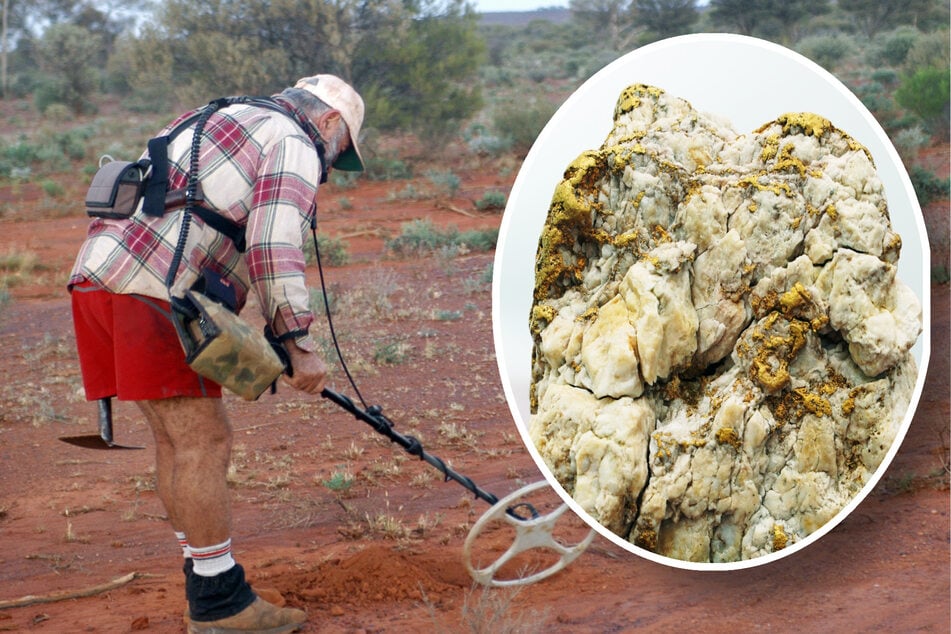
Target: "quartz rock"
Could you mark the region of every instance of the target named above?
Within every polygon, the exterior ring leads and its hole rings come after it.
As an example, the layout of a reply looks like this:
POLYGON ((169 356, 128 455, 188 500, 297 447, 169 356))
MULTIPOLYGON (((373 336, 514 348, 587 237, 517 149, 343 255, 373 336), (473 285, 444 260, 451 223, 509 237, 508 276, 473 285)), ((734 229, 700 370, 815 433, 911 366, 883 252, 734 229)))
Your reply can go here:
POLYGON ((622 92, 615 107, 614 126, 601 148, 584 152, 568 166, 554 193, 536 258, 536 279, 530 325, 534 340, 529 435, 559 483, 598 522, 634 544, 669 557, 697 562, 733 562, 776 552, 806 537, 836 516, 865 485, 887 454, 910 401, 917 370, 910 351, 922 329, 919 299, 895 275, 902 240, 891 228, 884 190, 867 149, 818 114, 788 113, 748 134, 738 134, 724 121, 698 112, 687 102, 654 87, 636 84, 622 92))

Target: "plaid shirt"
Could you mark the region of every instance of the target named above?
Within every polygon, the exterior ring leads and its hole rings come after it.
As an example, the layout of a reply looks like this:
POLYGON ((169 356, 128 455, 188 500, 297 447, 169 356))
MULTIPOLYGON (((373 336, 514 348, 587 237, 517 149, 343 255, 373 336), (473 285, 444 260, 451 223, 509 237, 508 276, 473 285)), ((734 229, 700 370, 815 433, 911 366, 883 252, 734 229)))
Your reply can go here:
MULTIPOLYGON (((171 292, 178 297, 195 282, 201 270, 207 267, 229 280, 236 290, 239 310, 245 304, 250 287, 255 289, 264 319, 273 324, 278 314, 289 331, 306 332, 313 320, 304 274, 305 262, 302 245, 316 214, 315 200, 322 167, 308 130, 280 113, 245 105, 232 105, 216 112, 207 122, 201 143, 199 178, 205 198, 204 205, 246 228, 246 253, 240 254, 231 241, 193 215, 185 253, 171 292)), ((130 219, 116 220, 97 218, 92 221, 68 282, 70 286, 88 280, 113 293, 142 295, 167 300, 169 296, 165 281, 180 233, 182 210, 171 211, 161 217, 144 216, 140 208, 130 219)), ((169 145, 169 189, 179 189, 186 185, 193 129, 181 132, 169 145)), ((317 347, 309 335, 295 339, 300 348, 313 351, 317 347)), ((185 114, 161 132, 167 133, 185 114)))

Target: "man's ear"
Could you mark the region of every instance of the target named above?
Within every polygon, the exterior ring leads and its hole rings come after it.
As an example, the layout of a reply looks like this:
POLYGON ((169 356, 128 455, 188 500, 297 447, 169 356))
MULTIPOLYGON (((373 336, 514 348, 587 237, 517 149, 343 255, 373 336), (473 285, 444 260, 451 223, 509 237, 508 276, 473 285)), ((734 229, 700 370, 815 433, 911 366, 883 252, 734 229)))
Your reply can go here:
POLYGON ((320 114, 315 124, 319 132, 326 137, 328 132, 338 125, 342 118, 339 110, 331 109, 320 114))

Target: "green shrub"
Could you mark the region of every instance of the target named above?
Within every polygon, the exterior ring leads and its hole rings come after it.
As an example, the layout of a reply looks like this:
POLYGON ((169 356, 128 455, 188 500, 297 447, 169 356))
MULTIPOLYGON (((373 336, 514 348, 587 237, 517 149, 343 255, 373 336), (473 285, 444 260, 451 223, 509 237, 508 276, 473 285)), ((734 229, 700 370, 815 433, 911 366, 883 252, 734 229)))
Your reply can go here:
POLYGON ((497 241, 498 233, 498 228, 483 230, 471 230, 460 233, 457 228, 452 226, 442 230, 434 226, 430 219, 418 219, 402 225, 401 234, 395 238, 385 241, 386 248, 400 255, 426 255, 434 253, 445 247, 458 247, 464 245, 471 251, 485 251, 494 248, 497 241))
POLYGON ((951 179, 947 178, 942 179, 926 169, 917 165, 912 167, 909 173, 910 177, 920 204, 924 206, 934 201, 948 198, 951 193, 951 179))
POLYGON ((365 160, 365 172, 370 180, 383 181, 411 178, 413 174, 411 166, 401 159, 394 157, 372 157, 365 160))
POLYGON ((875 53, 876 60, 898 68, 904 64, 908 55, 921 35, 917 28, 909 26, 903 26, 887 34, 880 35, 880 43, 875 53))
POLYGON ((885 129, 893 129, 897 127, 897 119, 899 115, 898 108, 883 85, 875 80, 856 86, 852 86, 852 90, 885 129))
POLYGON ((449 244, 456 238, 458 231, 454 228, 450 228, 444 231, 439 230, 429 219, 418 219, 402 224, 400 235, 395 238, 387 240, 385 244, 387 248, 398 254, 420 254, 433 252, 443 245, 449 244))
POLYGON ((376 342, 373 354, 374 363, 388 365, 397 365, 403 363, 408 359, 410 348, 409 344, 398 340, 385 340, 376 342))
POLYGON ((338 170, 331 170, 329 177, 329 181, 335 186, 344 189, 349 189, 355 187, 359 178, 360 174, 359 172, 344 171, 338 170))
POLYGON ((503 192, 497 191, 489 191, 484 194, 475 204, 478 210, 504 209, 506 204, 506 196, 503 192))
POLYGON ((494 249, 497 243, 499 230, 498 228, 492 228, 483 230, 468 230, 458 235, 457 240, 458 244, 464 244, 469 250, 478 252, 487 251, 494 249))
POLYGON ((337 313, 338 302, 336 293, 328 289, 325 300, 324 290, 315 288, 309 289, 309 307, 312 313, 319 315, 325 314, 328 309, 332 315, 337 313))
POLYGON ((66 105, 59 103, 52 103, 45 108, 44 115, 46 118, 56 123, 63 123, 71 121, 74 118, 73 113, 66 105))
POLYGON ((911 165, 919 150, 929 144, 930 136, 918 125, 902 129, 893 135, 893 141, 896 148, 906 165, 911 165))
POLYGON ((811 36, 804 38, 798 42, 797 47, 798 51, 830 71, 852 51, 853 47, 851 40, 838 35, 824 36, 811 36))
POLYGON ((331 490, 337 492, 345 492, 351 488, 355 481, 354 476, 347 471, 335 471, 329 479, 322 481, 322 485, 331 490))
POLYGON ((512 148, 513 143, 512 139, 503 137, 492 133, 481 123, 477 123, 468 127, 463 133, 463 138, 469 150, 478 155, 498 157, 508 151, 512 148))
POLYGON ((895 85, 899 79, 897 71, 891 68, 880 68, 873 71, 870 76, 871 80, 885 86, 895 85))
MULTIPOLYGON (((317 247, 319 250, 321 266, 343 266, 349 263, 349 254, 347 250, 347 242, 338 238, 334 238, 324 235, 318 234, 317 243, 317 247)), ((313 245, 311 241, 311 248, 307 250, 308 260, 314 256, 313 245)))
POLYGON ((951 98, 951 82, 949 78, 951 67, 940 68, 928 67, 918 69, 912 75, 904 77, 894 97, 898 103, 918 116, 931 129, 935 132, 940 132, 946 129, 948 124, 947 120, 951 98))
POLYGON ((45 179, 39 183, 41 188, 47 196, 55 198, 62 196, 65 192, 64 188, 57 182, 49 179, 45 179))
POLYGON ((500 138, 507 139, 511 142, 512 149, 520 153, 526 153, 531 147, 538 135, 556 110, 555 105, 541 99, 535 98, 510 102, 498 107, 493 114, 492 118, 494 131, 500 138))
POLYGON ((951 43, 947 29, 921 35, 909 52, 905 60, 904 68, 910 72, 924 68, 947 68, 951 62, 951 43))
POLYGON ((407 201, 422 200, 428 198, 429 194, 419 189, 412 183, 408 183, 404 188, 388 192, 387 197, 387 201, 407 201))
POLYGON ((450 170, 445 171, 429 170, 426 174, 427 179, 435 186, 447 195, 451 197, 455 196, 461 184, 461 178, 450 170))
POLYGON ((456 321, 462 318, 462 311, 444 310, 436 310, 434 314, 435 321, 456 321))
POLYGON ((490 284, 493 282, 494 266, 494 262, 489 262, 485 268, 480 276, 479 280, 486 284, 490 284))

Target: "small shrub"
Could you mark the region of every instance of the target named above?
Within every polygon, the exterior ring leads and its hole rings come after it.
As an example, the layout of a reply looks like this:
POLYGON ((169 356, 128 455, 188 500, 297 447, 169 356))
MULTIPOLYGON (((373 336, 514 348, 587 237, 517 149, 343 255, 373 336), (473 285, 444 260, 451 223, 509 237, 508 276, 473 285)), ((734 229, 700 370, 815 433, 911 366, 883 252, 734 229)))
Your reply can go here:
POLYGON ((489 262, 481 274, 479 279, 484 283, 489 284, 493 283, 494 267, 494 262, 489 262))
POLYGON ((460 233, 457 239, 458 243, 466 245, 472 251, 480 252, 487 251, 495 248, 498 238, 499 228, 492 228, 483 230, 471 230, 460 233))
POLYGON ((951 179, 947 178, 942 179, 926 169, 920 166, 913 166, 909 174, 920 204, 923 206, 927 205, 936 200, 940 200, 948 198, 951 193, 951 179))
POLYGON ((338 305, 337 296, 334 292, 328 290, 325 299, 325 294, 321 289, 311 288, 309 291, 309 307, 312 313, 316 315, 325 314, 329 307, 331 315, 336 314, 338 305))
POLYGON ((949 269, 947 265, 933 265, 931 269, 931 279, 934 284, 947 284, 951 278, 949 275, 949 269))
POLYGON ((904 64, 908 55, 921 35, 917 28, 909 26, 903 26, 881 37, 881 43, 876 53, 876 59, 894 67, 899 67, 904 64))
POLYGON ((880 68, 873 71, 870 76, 870 79, 884 86, 891 86, 898 82, 898 74, 893 68, 880 68))
POLYGON ((454 173, 450 170, 446 171, 429 170, 426 175, 429 181, 440 190, 450 197, 455 196, 461 184, 461 179, 454 173))
POLYGON ((898 103, 921 118, 924 123, 937 132, 947 128, 947 117, 951 95, 951 79, 949 75, 951 71, 948 67, 942 68, 927 67, 918 69, 912 75, 904 77, 894 97, 898 103))
POLYGON ((386 241, 386 247, 398 254, 421 254, 433 252, 443 245, 451 243, 459 232, 452 228, 445 231, 438 230, 429 219, 417 219, 402 225, 401 234, 395 238, 386 241))
MULTIPOLYGON (((343 266, 349 263, 349 254, 347 250, 347 244, 344 240, 320 234, 318 234, 317 242, 317 246, 320 256, 320 262, 322 266, 343 266)), ((309 264, 316 260, 316 255, 311 241, 310 246, 305 252, 309 264)))
POLYGON ((356 172, 336 170, 330 170, 329 181, 335 186, 344 189, 349 189, 355 187, 359 178, 360 173, 356 172))
POLYGON ((43 113, 46 118, 56 123, 62 123, 70 121, 74 118, 73 113, 68 107, 60 103, 53 103, 46 107, 43 113))
POLYGON ((447 310, 440 310, 442 309, 434 311, 434 319, 437 321, 456 321, 462 318, 463 315, 461 311, 447 310))
POLYGON ((31 251, 19 251, 12 248, 4 253, 0 253, 0 275, 7 279, 12 279, 25 278, 31 276, 34 272, 40 268, 39 259, 36 253, 31 251))
POLYGON ((506 196, 503 192, 495 191, 490 191, 483 194, 483 195, 475 204, 478 210, 504 209, 506 204, 506 196))
POLYGON ((335 492, 345 492, 351 488, 356 480, 352 474, 345 470, 346 471, 335 471, 330 478, 322 482, 323 486, 335 492))
POLYGON ((531 147, 538 135, 556 110, 554 105, 541 99, 517 100, 499 107, 493 114, 493 126, 495 134, 500 138, 509 140, 513 149, 520 153, 526 153, 531 147))
POLYGON ((421 200, 430 196, 427 193, 419 189, 414 184, 409 183, 402 189, 389 192, 387 196, 387 201, 408 201, 421 200))
POLYGON ((832 36, 810 36, 798 41, 797 50, 804 55, 830 71, 852 51, 852 42, 846 38, 838 35, 832 36))
POLYGON ((374 157, 365 160, 366 174, 372 180, 383 181, 412 178, 412 167, 401 159, 393 157, 374 157))
MULTIPOLYGON (((401 234, 395 238, 386 241, 386 248, 399 255, 426 255, 436 252, 445 247, 460 247, 464 245, 468 251, 486 251, 494 248, 498 237, 498 227, 484 230, 471 230, 460 233, 457 228, 451 226, 443 230, 434 226, 430 219, 418 219, 407 223, 403 224, 401 234)), ((457 249, 456 254, 462 253, 457 249)))
POLYGON ((932 68, 947 68, 951 60, 951 41, 948 36, 948 31, 944 29, 922 35, 918 38, 906 57, 904 67, 906 71, 913 71, 917 69, 932 68))
POLYGON ((496 157, 501 155, 508 151, 512 148, 513 143, 512 139, 491 133, 483 124, 475 124, 465 130, 463 136, 467 146, 471 152, 479 155, 496 157))
POLYGON ((41 188, 47 196, 55 198, 61 197, 65 192, 64 188, 59 183, 46 179, 40 182, 41 188))
POLYGON ((894 135, 894 144, 906 165, 910 165, 912 161, 917 155, 918 151, 929 143, 930 137, 920 126, 916 125, 911 127, 902 129, 894 135))
POLYGON ((374 349, 373 356, 373 361, 378 364, 391 365, 396 365, 404 363, 408 359, 408 354, 411 348, 408 343, 397 340, 391 340, 378 342, 374 349))

